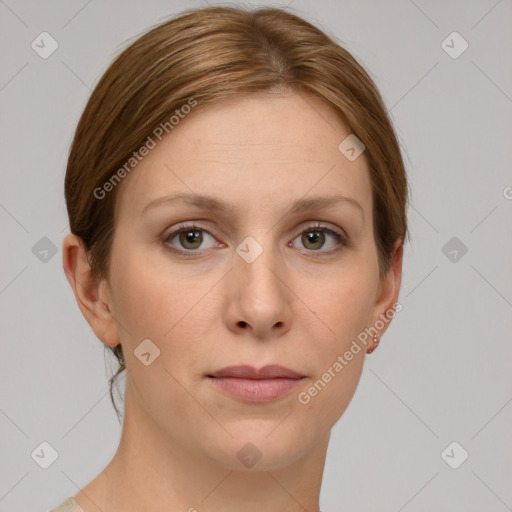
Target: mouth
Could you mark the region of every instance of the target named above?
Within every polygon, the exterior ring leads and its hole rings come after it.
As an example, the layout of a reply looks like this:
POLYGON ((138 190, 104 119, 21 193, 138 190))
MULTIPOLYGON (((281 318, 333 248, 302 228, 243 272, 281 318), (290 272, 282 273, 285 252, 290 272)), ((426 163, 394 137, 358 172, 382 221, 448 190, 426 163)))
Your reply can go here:
POLYGON ((249 403, 262 403, 276 400, 288 394, 307 377, 287 368, 277 365, 269 365, 259 369, 249 366, 231 366, 215 372, 207 376, 211 383, 219 390, 233 397, 249 403))

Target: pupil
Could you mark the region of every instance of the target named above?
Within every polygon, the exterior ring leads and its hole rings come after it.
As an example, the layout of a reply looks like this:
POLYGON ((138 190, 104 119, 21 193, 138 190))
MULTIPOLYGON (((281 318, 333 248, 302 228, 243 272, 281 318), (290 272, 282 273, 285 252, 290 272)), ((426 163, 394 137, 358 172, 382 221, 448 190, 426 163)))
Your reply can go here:
POLYGON ((184 235, 184 245, 197 243, 197 241, 201 242, 202 237, 201 236, 200 232, 197 230, 188 230, 190 231, 182 232, 182 238, 184 235))
POLYGON ((323 233, 319 231, 311 231, 313 232, 308 232, 306 235, 307 244, 311 244, 316 247, 320 246, 322 245, 322 241, 319 242, 319 241, 323 235, 323 233))

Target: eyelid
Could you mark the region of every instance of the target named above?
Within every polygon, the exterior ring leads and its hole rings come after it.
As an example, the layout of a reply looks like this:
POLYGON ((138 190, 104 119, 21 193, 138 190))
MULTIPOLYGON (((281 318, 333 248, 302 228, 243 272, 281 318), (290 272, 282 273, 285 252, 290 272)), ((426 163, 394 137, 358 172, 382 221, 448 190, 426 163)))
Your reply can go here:
POLYGON ((311 230, 312 231, 316 229, 334 233, 334 234, 338 235, 344 239, 348 239, 348 235, 340 228, 329 223, 325 223, 321 221, 310 221, 309 224, 306 220, 305 226, 303 222, 299 228, 298 227, 295 237, 307 230, 311 230))

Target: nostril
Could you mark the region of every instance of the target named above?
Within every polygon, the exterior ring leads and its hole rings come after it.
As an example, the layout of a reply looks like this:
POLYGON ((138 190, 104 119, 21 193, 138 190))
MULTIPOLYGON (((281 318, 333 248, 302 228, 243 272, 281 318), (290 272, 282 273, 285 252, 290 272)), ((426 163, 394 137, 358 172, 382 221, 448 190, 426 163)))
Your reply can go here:
POLYGON ((248 324, 244 321, 240 321, 239 324, 240 326, 245 328, 248 324))

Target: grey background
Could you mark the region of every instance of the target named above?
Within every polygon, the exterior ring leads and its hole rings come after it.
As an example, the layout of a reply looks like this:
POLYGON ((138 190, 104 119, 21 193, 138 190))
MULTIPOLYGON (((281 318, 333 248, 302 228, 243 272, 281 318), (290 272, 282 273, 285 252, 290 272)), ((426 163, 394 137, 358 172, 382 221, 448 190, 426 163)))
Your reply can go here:
MULTIPOLYGON (((403 146, 412 192, 409 216, 412 243, 406 246, 401 301, 403 308, 366 364, 354 400, 333 430, 321 496, 322 511, 431 511, 500 512, 512 509, 512 376, 512 309, 511 234, 512 158, 512 0, 453 1, 399 0, 374 1, 293 0, 290 8, 340 40, 370 73, 381 90, 403 146), (455 30, 469 43, 469 48, 455 60, 446 53, 440 43, 455 30), (470 454, 458 469, 450 468, 440 454, 454 440, 470 454), (441 250, 454 235, 469 249, 455 263, 441 250)), ((1 345, 0 370, 0 511, 47 511, 93 479, 114 456, 121 430, 109 401, 107 382, 111 370, 102 345, 82 317, 62 269, 61 241, 68 231, 63 189, 66 159, 73 132, 90 92, 115 55, 144 30, 187 7, 206 6, 206 2, 156 1, 0 1, 0 37, 3 51, 0 69, 0 140, 2 255, 0 270, 1 345), (60 46, 48 59, 41 59, 30 44, 43 30, 49 32, 60 46), (38 466, 30 454, 45 440, 57 450, 59 457, 47 470, 38 466), (46 236, 57 249, 44 263, 35 254, 46 236)), ((449 454, 454 461, 459 449, 449 454)))

